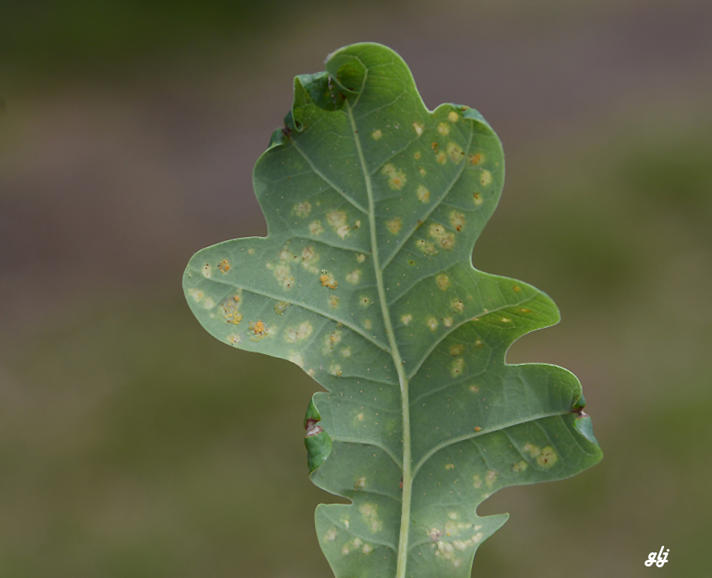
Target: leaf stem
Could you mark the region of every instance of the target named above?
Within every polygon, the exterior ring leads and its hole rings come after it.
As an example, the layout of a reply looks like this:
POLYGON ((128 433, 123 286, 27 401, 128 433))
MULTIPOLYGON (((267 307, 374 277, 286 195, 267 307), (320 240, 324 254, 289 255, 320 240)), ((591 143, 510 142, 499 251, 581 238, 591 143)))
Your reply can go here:
POLYGON ((395 578, 406 578, 412 494, 412 469, 409 388, 408 380, 395 337, 387 302, 377 242, 374 198, 370 174, 367 168, 353 114, 351 106, 347 100, 345 106, 350 122, 359 159, 363 172, 368 201, 368 213, 373 265, 382 316, 390 350, 399 381, 401 396, 403 449, 402 458, 402 502, 399 541, 398 547, 396 573, 395 578))

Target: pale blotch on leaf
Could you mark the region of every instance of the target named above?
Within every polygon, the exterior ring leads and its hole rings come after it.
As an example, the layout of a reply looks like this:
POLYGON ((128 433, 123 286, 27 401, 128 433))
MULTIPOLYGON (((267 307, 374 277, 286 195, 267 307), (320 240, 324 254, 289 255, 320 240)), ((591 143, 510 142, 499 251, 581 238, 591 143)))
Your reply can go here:
POLYGON ((409 325, 413 318, 412 314, 405 314, 401 316, 401 321, 403 325, 409 325))
POLYGON ((288 358, 288 360, 296 364, 297 366, 302 367, 304 366, 304 361, 303 357, 300 353, 296 352, 290 352, 288 358))
POLYGON ((482 186, 488 186, 492 181, 492 175, 490 171, 486 170, 482 170, 480 177, 480 182, 482 186))
POLYGON ((188 290, 188 292, 189 296, 197 303, 198 303, 203 299, 205 295, 203 291, 195 288, 192 288, 188 290))
POLYGON ((359 507, 359 511, 367 525, 372 533, 377 533, 381 531, 384 525, 378 515, 378 509, 375 504, 365 503, 359 507))
POLYGON ((330 295, 328 301, 330 308, 335 309, 339 308, 339 302, 340 300, 338 296, 334 295, 330 295))
POLYGON ((369 297, 365 295, 363 295, 359 297, 359 303, 362 307, 366 307, 370 306, 373 302, 373 300, 369 297))
POLYGON ((240 343, 241 339, 240 335, 232 333, 227 335, 226 338, 227 343, 231 345, 235 346, 240 343))
POLYGON ((324 229, 320 221, 318 220, 314 220, 316 221, 312 221, 309 225, 309 228, 310 234, 314 236, 318 236, 323 233, 324 229))
POLYGON ((365 261, 366 257, 364 254, 358 254, 356 257, 356 261, 359 263, 363 263, 365 261))
POLYGON ((459 117, 458 113, 454 111, 450 111, 448 114, 448 119, 451 123, 455 123, 459 121, 459 117))
POLYGON ((523 460, 522 460, 512 465, 512 470, 517 473, 522 472, 526 470, 528 466, 527 462, 523 460))
POLYGON ((202 266, 201 271, 202 275, 209 280, 212 276, 212 269, 211 265, 206 263, 202 266))
POLYGON ((396 235, 401 231, 403 223, 401 217, 396 217, 386 222, 386 226, 391 234, 396 235))
POLYGON ((482 205, 483 201, 483 199, 480 193, 476 192, 474 193, 473 194, 473 201, 476 206, 478 206, 482 205))
POLYGON ((347 223, 347 216, 345 211, 337 210, 334 210, 327 212, 326 217, 329 225, 340 238, 344 239, 350 232, 351 228, 347 223))
POLYGON ((312 208, 311 203, 307 201, 303 201, 295 204, 293 208, 293 212, 297 217, 302 218, 306 218, 311 212, 312 208))
POLYGON ((498 476, 497 472, 493 470, 488 470, 485 477, 485 482, 488 488, 492 488, 496 481, 498 476))
POLYGON ((420 160, 422 156, 422 154, 420 151, 416 151, 413 155, 413 158, 416 160, 420 160))
POLYGON ((302 341, 310 336, 313 330, 313 328, 310 322, 304 321, 297 326, 288 328, 283 333, 285 341, 289 343, 294 343, 300 341, 302 341))
POLYGON ((444 165, 447 161, 447 155, 442 151, 438 151, 440 152, 436 152, 435 157, 436 162, 439 164, 444 165))
POLYGON ((367 480, 365 476, 360 476, 362 477, 357 478, 354 483, 354 489, 357 490, 361 490, 365 488, 366 486, 366 482, 367 480))
POLYGON ((510 323, 512 322, 511 318, 505 317, 504 316, 500 319, 502 323, 510 323))
POLYGON ((440 135, 446 136, 448 135, 450 131, 450 127, 445 123, 444 122, 440 122, 437 126, 437 130, 440 135))
POLYGON ((365 329, 370 330, 372 329, 372 320, 370 319, 365 319, 362 324, 365 329))
POLYGON ((346 275, 346 281, 351 284, 356 284, 360 281, 361 275, 361 271, 357 269, 352 271, 346 275))
POLYGON ((329 369, 329 373, 333 376, 334 376, 338 377, 342 375, 342 367, 338 364, 335 363, 330 365, 329 369))
POLYGON ((351 349, 348 345, 347 347, 342 348, 340 352, 342 356, 342 357, 347 358, 351 357, 352 351, 351 353, 351 349))
POLYGON ((455 465, 453 463, 449 463, 445 465, 445 470, 450 471, 454 470, 455 469, 455 465))
POLYGON ((481 489, 482 487, 482 480, 479 474, 475 474, 474 476, 473 474, 473 485, 475 489, 481 489))
POLYGON ((426 169, 424 167, 420 167, 419 169, 419 173, 421 176, 425 176, 427 173, 426 169))
POLYGON ((470 385, 468 389, 469 389, 470 392, 474 393, 478 393, 479 391, 479 387, 475 385, 470 385))
POLYGON ((444 273, 440 273, 435 277, 435 281, 439 289, 443 291, 447 290, 450 286, 450 279, 448 275, 444 273))
POLYGON ((335 527, 331 527, 323 536, 323 540, 327 542, 334 542, 337 536, 337 530, 335 527))
POLYGON ((289 306, 289 303, 284 301, 278 301, 274 306, 274 312, 278 315, 283 315, 289 306))
POLYGON ((438 320, 433 316, 429 316, 426 320, 426 325, 428 326, 431 331, 435 331, 438 328, 439 324, 438 320))
POLYGON ((274 266, 268 263, 266 268, 272 269, 274 277, 283 289, 288 290, 294 287, 295 283, 295 279, 291 272, 291 269, 289 265, 285 263, 279 263, 278 265, 274 266))
POLYGON ((372 136, 373 140, 377 141, 381 139, 383 135, 382 131, 379 129, 375 129, 371 134, 371 138, 372 136))
POLYGON ((430 198, 430 191, 422 184, 417 187, 416 193, 417 197, 420 202, 425 203, 429 202, 430 198))
POLYGON ((383 174, 388 177, 388 186, 394 190, 401 190, 404 186, 407 180, 405 173, 401 169, 397 169, 393 164, 388 163, 381 169, 383 174))
POLYGON ((461 298, 456 298, 452 300, 450 305, 452 310, 458 313, 462 313, 464 311, 465 305, 461 298))
POLYGON ((419 138, 423 133, 424 129, 424 125, 423 124, 418 122, 414 122, 412 125, 414 130, 416 133, 419 138))

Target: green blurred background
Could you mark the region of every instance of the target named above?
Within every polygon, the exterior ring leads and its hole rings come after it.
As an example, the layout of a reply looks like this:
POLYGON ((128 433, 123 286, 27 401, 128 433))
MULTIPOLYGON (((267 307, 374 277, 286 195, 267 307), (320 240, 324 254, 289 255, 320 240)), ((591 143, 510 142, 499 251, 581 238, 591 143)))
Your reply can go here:
POLYGON ((685 0, 670 2, 457 1, 332 3, 75 1, 55 2, 0 0, 0 572, 0 578, 296 578, 331 575, 316 545, 312 519, 314 505, 329 498, 308 483, 302 440, 302 414, 316 384, 288 363, 232 350, 209 337, 191 316, 179 290, 182 270, 192 251, 223 239, 265 232, 251 186, 251 167, 291 104, 291 76, 321 70, 324 56, 341 45, 364 40, 380 41, 398 50, 409 63, 430 108, 446 100, 480 109, 500 134, 507 154, 508 179, 499 209, 476 248, 474 262, 482 270, 519 277, 550 293, 562 308, 563 323, 516 343, 510 361, 555 361, 580 375, 605 457, 600 465, 569 481, 502 491, 480 509, 486 513, 510 511, 511 521, 479 550, 474 577, 710 576, 711 453, 712 225, 712 4, 685 0), (662 569, 643 568, 648 553, 669 546, 671 562, 662 569))

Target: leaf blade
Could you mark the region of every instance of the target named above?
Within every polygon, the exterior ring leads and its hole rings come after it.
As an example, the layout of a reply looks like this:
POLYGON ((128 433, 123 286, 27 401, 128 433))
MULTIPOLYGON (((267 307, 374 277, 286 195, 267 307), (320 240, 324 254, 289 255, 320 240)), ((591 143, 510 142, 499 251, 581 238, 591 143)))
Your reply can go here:
POLYGON ((598 462, 601 454, 582 411, 581 385, 572 373, 551 364, 506 365, 506 349, 522 335, 558 322, 558 309, 546 295, 523 282, 474 270, 470 257, 475 242, 497 204, 504 177, 503 152, 496 134, 476 110, 448 103, 428 112, 405 63, 391 50, 376 44, 356 44, 338 51, 327 59, 326 72, 296 77, 294 104, 284 132, 276 134, 254 168, 255 191, 268 223, 268 237, 233 240, 204 249, 191 258, 183 282, 191 309, 208 331, 229 345, 288 359, 300 365, 327 390, 314 395, 306 420, 311 476, 316 485, 351 502, 318 506, 315 516, 320 543, 336 577, 468 576, 477 547, 506 521, 506 515, 478 517, 475 507, 502 486, 565 478, 598 462))

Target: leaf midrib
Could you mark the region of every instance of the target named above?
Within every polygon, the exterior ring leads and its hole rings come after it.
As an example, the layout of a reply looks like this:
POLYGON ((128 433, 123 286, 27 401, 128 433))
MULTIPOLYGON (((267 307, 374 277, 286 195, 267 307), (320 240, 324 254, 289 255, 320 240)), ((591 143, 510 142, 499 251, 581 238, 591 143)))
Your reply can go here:
MULTIPOLYGON (((412 488, 410 422, 410 407, 408 389, 409 384, 396 340, 388 307, 378 247, 375 214, 375 203, 371 175, 367 167, 353 113, 352 105, 347 100, 344 105, 349 119, 356 148, 364 179, 368 203, 368 216, 372 259, 382 317, 391 355, 398 376, 401 393, 402 433, 402 483, 401 516, 395 578, 406 578, 412 488)), ((365 86, 367 74, 365 73, 359 97, 365 86)))

